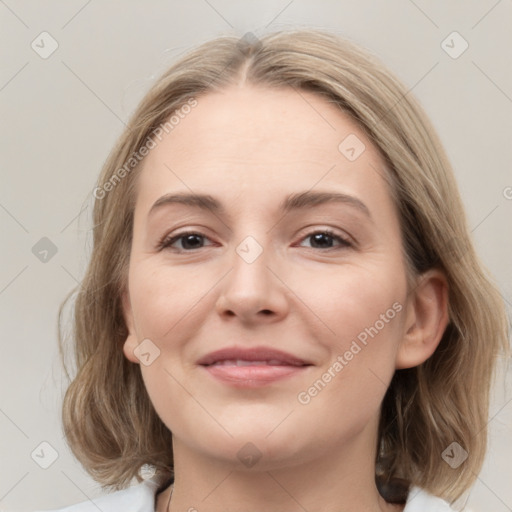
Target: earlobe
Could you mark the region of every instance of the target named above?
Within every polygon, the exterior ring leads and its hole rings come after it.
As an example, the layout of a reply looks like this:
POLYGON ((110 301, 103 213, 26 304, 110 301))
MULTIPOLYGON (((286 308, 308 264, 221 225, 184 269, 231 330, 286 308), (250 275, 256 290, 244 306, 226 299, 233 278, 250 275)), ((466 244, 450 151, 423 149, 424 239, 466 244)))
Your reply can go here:
POLYGON ((129 333, 123 345, 123 352, 126 358, 131 362, 138 364, 140 361, 135 355, 134 351, 138 345, 137 337, 129 333))
POLYGON ((397 352, 396 365, 397 369, 411 368, 419 365, 428 359, 437 348, 449 321, 448 308, 448 284, 444 273, 437 269, 432 269, 420 276, 417 285, 412 291, 408 301, 407 316, 403 337, 397 352))
POLYGON ((126 358, 130 361, 137 364, 141 361, 135 356, 134 351, 138 344, 137 338, 134 326, 133 314, 129 297, 128 292, 124 291, 121 296, 122 300, 123 314, 128 332, 127 337, 123 345, 123 352, 126 358))

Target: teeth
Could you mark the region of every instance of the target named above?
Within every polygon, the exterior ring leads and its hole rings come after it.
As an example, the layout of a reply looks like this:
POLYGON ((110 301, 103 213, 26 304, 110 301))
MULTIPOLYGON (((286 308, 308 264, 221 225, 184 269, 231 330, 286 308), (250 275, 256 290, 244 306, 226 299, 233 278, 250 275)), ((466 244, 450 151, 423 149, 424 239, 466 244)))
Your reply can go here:
POLYGON ((276 359, 265 361, 251 361, 236 359, 238 360, 224 360, 214 363, 214 365, 231 366, 253 366, 274 365, 287 365, 281 361, 276 359))

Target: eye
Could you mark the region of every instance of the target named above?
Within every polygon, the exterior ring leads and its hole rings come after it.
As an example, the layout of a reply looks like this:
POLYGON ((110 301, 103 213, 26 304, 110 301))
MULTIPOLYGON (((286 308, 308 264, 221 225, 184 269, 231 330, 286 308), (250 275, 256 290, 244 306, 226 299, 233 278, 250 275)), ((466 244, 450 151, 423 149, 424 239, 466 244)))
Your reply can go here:
POLYGON ((206 236, 198 232, 188 231, 181 233, 177 234, 170 237, 166 236, 159 242, 157 248, 160 250, 167 248, 171 248, 177 242, 181 242, 181 247, 173 248, 179 252, 189 252, 193 250, 201 248, 204 241, 209 239, 206 236))
POLYGON ((345 238, 335 233, 331 230, 327 229, 323 229, 311 233, 302 239, 303 240, 311 239, 312 247, 314 249, 336 249, 336 247, 332 245, 333 241, 339 242, 339 247, 351 247, 352 243, 345 238))
MULTIPOLYGON (((204 247, 204 241, 210 239, 201 233, 192 231, 188 231, 171 236, 164 237, 158 244, 157 249, 160 250, 168 248, 172 248, 178 252, 190 252, 204 247), (182 247, 173 247, 178 242, 182 247)), ((352 243, 345 238, 328 229, 313 231, 301 240, 311 239, 311 248, 316 249, 333 249, 347 247, 351 247, 352 243), (338 247, 333 246, 333 242, 338 242, 338 247)))

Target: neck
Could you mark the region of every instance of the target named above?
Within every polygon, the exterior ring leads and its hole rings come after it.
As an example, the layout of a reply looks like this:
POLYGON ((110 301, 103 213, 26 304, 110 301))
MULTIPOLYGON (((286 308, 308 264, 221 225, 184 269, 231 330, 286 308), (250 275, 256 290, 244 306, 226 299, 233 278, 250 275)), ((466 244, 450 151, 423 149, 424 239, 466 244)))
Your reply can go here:
MULTIPOLYGON (((360 512, 397 512, 403 510, 403 506, 389 504, 379 495, 375 482, 375 437, 367 435, 374 429, 369 426, 364 432, 333 450, 331 445, 328 453, 319 453, 318 447, 313 446, 308 450, 314 454, 301 461, 295 460, 264 462, 264 457, 251 468, 240 469, 240 463, 206 456, 174 440, 175 483, 168 512, 180 510, 194 510, 212 512, 242 512, 251 509, 272 512, 295 512, 302 509, 311 512, 347 512, 356 510, 360 512)), ((166 512, 171 490, 169 487, 158 499, 157 512, 166 512)))

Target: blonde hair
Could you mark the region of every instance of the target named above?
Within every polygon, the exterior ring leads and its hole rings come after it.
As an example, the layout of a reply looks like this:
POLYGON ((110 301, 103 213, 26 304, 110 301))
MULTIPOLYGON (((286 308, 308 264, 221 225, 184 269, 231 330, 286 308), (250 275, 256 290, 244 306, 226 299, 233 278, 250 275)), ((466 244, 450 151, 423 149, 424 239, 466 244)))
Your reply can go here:
MULTIPOLYGON (((136 175, 139 166, 133 159, 176 110, 208 93, 239 82, 269 87, 287 87, 315 92, 351 116, 379 150, 388 168, 393 196, 400 218, 404 252, 410 276, 417 277, 434 266, 444 270, 449 286, 449 324, 435 353, 419 367, 396 371, 383 402, 378 436, 377 479, 384 497, 393 502, 393 482, 406 481, 452 501, 471 486, 482 464, 486 449, 490 387, 498 355, 508 349, 508 326, 504 306, 498 291, 475 254, 459 193, 449 162, 431 124, 408 90, 371 54, 334 34, 318 30, 298 30, 269 34, 262 38, 223 36, 196 47, 160 77, 141 102, 103 167, 95 192, 93 246, 91 258, 74 303, 73 348, 77 372, 64 397, 63 422, 68 444, 88 472, 105 487, 125 488, 146 463, 155 466, 157 474, 169 479, 173 474, 172 435, 155 412, 145 388, 139 366, 125 359, 122 348, 127 335, 120 296, 126 285, 132 233, 136 175), (442 452, 456 441, 470 454, 466 461, 455 470, 442 460, 442 452)), ((64 358, 63 309, 71 294, 62 305, 59 315, 59 345, 64 358)))

